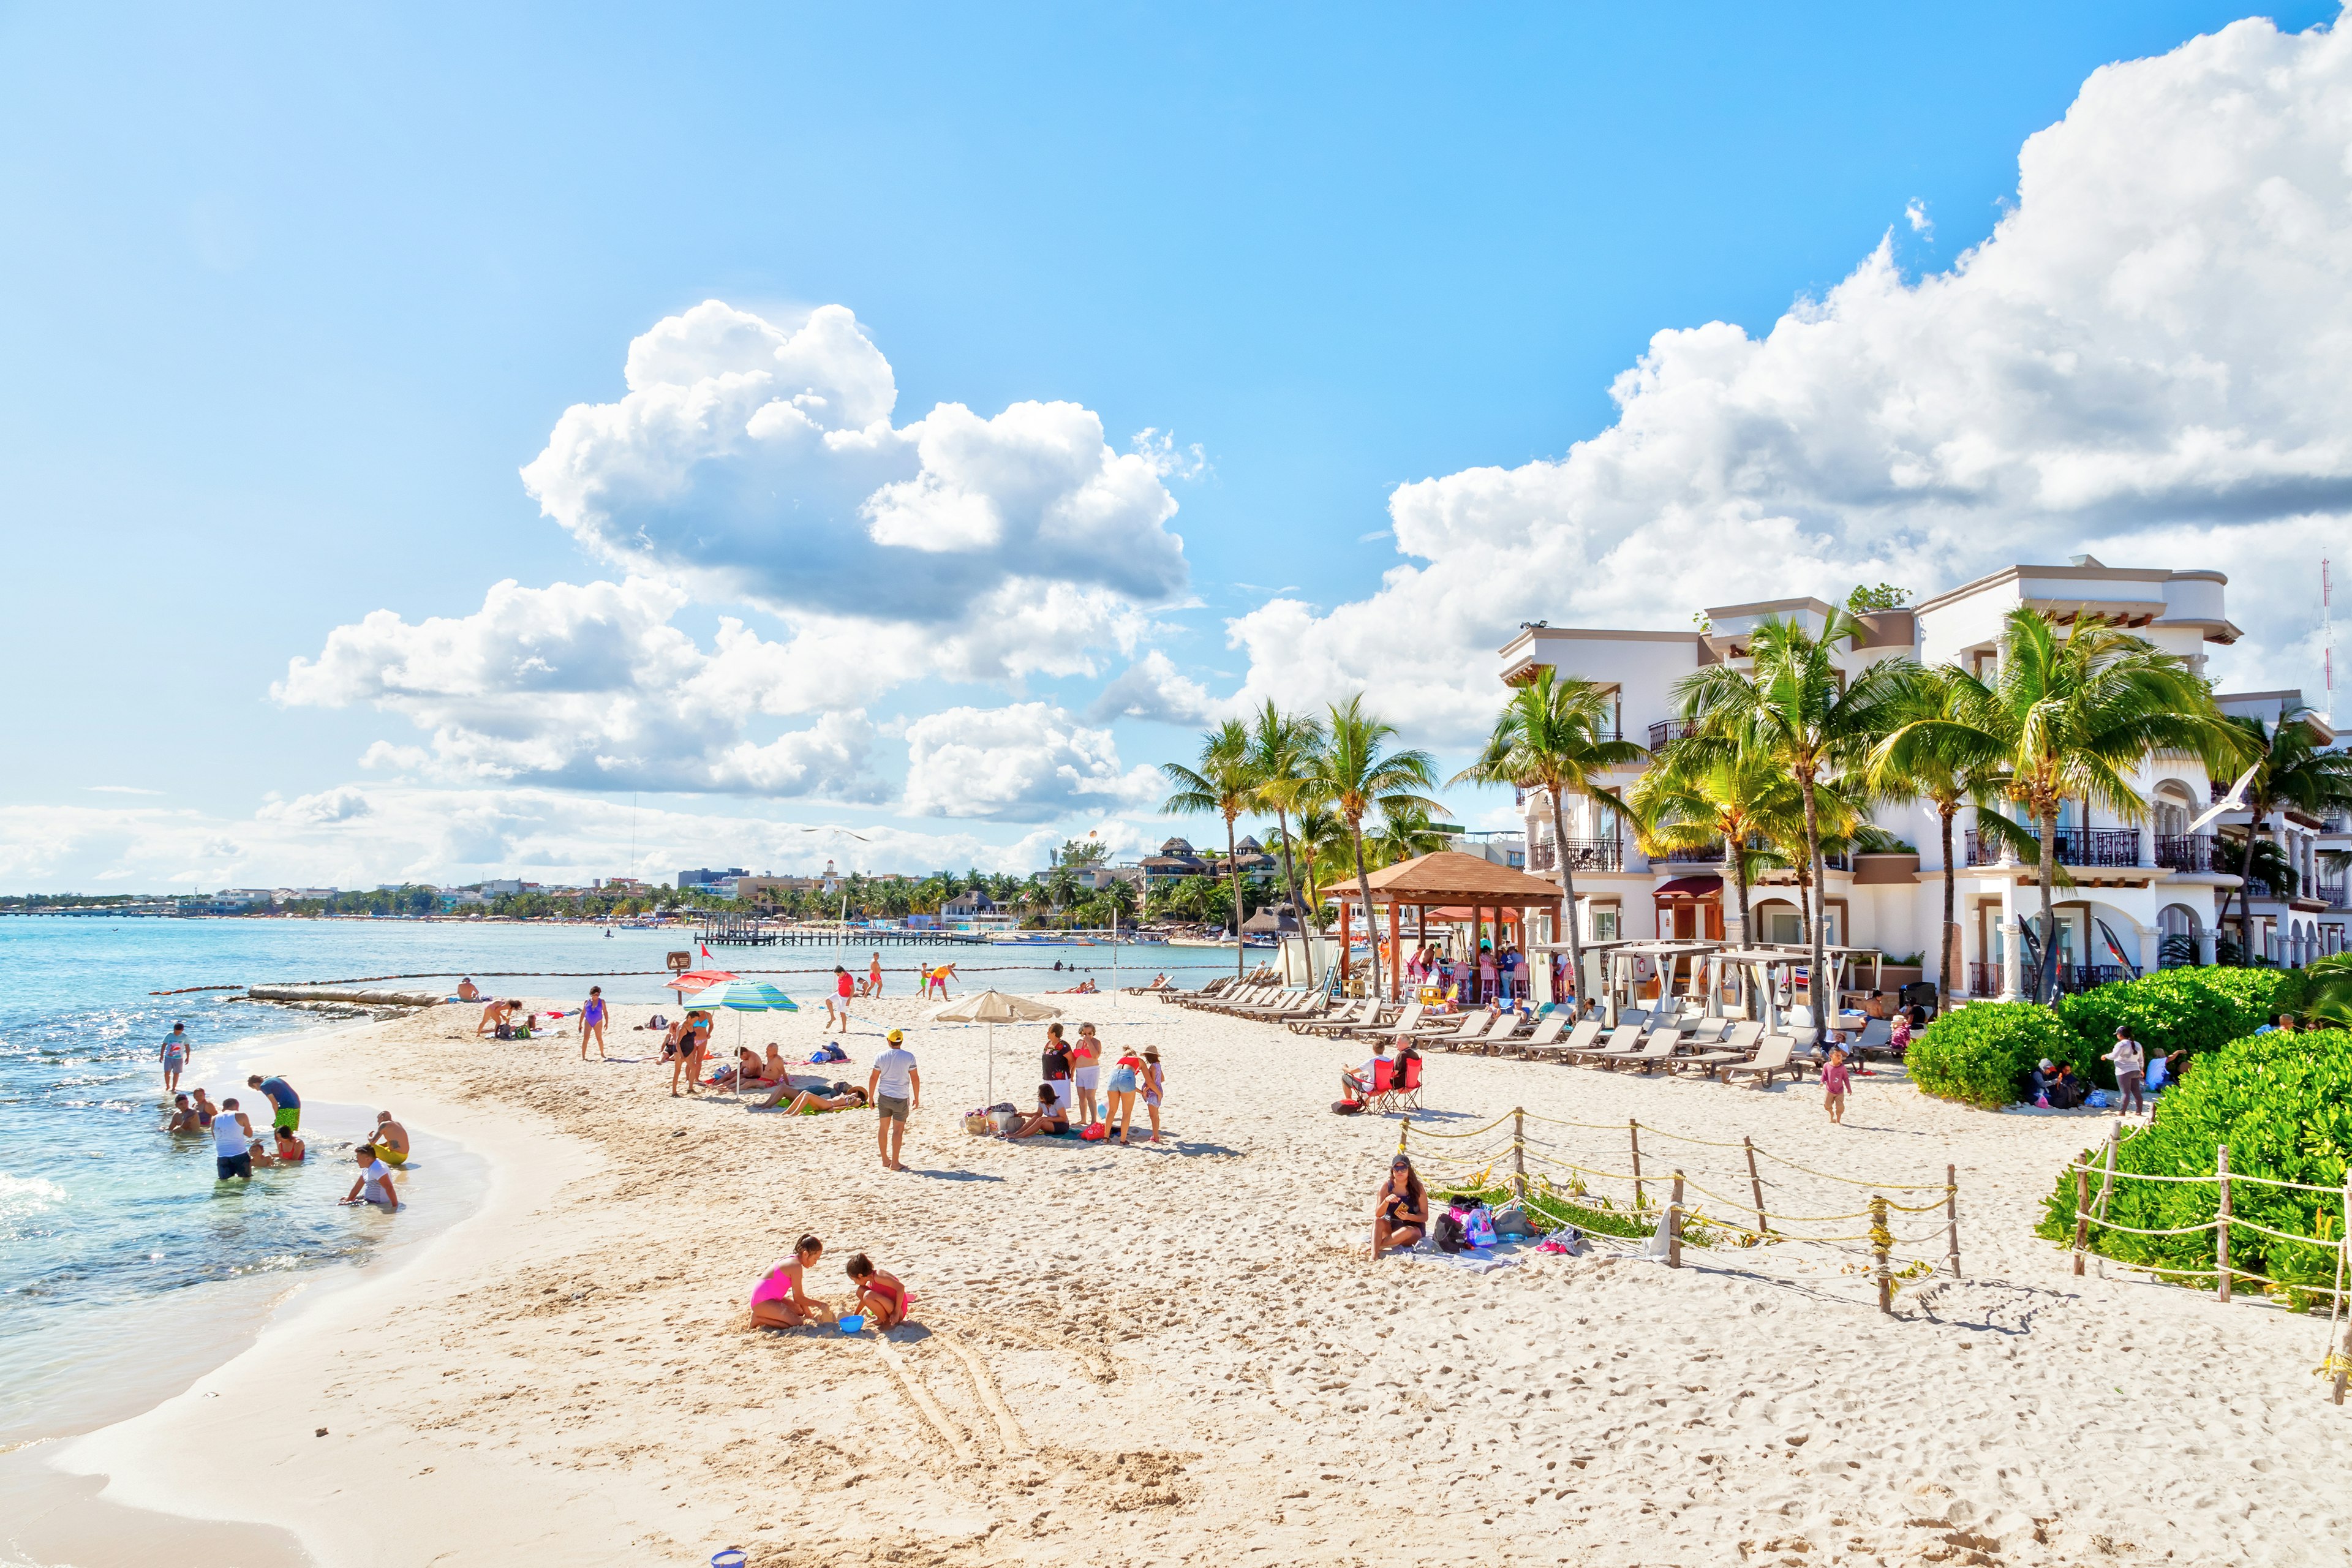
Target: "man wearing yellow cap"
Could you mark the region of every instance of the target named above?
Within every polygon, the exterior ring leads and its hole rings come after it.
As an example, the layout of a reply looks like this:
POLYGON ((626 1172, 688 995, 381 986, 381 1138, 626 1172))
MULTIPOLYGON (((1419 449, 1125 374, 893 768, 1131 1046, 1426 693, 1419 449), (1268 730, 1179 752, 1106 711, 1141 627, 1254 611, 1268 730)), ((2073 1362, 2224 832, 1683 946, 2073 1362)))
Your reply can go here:
POLYGON ((910 1110, 919 1108, 919 1075, 915 1056, 904 1048, 902 1030, 893 1029, 887 1034, 886 1049, 875 1058, 866 1090, 878 1110, 877 1146, 886 1170, 904 1171, 905 1167, 898 1159, 910 1110))

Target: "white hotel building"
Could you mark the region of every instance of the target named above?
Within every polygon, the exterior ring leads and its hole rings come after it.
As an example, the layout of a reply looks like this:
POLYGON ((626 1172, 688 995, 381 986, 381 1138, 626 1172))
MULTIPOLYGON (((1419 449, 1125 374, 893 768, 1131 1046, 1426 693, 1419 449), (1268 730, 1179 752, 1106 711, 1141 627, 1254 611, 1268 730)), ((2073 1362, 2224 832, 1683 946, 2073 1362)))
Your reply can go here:
MULTIPOLYGON (((2159 968, 2163 938, 2181 935, 2209 963, 2225 915, 2235 936, 2237 877, 2217 843, 2216 827, 2247 821, 2242 812, 2187 831, 2221 790, 2195 758, 2169 752, 2150 757, 2135 782, 2150 809, 2137 824, 2076 803, 2061 815, 2057 854, 2074 884, 2058 890, 2057 920, 2062 980, 2070 989, 2159 968)), ((2014 565, 1907 608, 1863 616, 1868 636, 1834 654, 1849 673, 1893 656, 1992 670, 2004 616, 2022 604, 2064 618, 2097 615, 2203 667, 2207 650, 2240 636, 2224 611, 2227 579, 2220 571, 2113 568, 2085 555, 2064 566, 2014 565)), ((1532 791, 1525 800, 1528 870, 1554 876, 1563 850, 1572 858, 1582 933, 1589 939, 1722 939, 1725 889, 1720 850, 1683 851, 1654 860, 1642 854, 1631 826, 1585 795, 1563 803, 1568 842, 1555 845, 1549 799, 1532 791)), ((1793 619, 1820 631, 1832 607, 1805 597, 1709 608, 1705 632, 1623 631, 1531 626, 1501 650, 1501 679, 1518 684, 1546 666, 1600 683, 1614 693, 1619 734, 1655 751, 1676 734, 1675 685, 1704 665, 1745 662, 1748 635, 1766 618, 1793 619)), ((1922 952, 1927 979, 1936 978, 1944 867, 1933 809, 1916 805, 1879 810, 1876 822, 1917 854, 1860 854, 1833 860, 1823 890, 1826 941, 1900 956, 1922 952)), ((2021 988, 2021 923, 2039 915, 2037 873, 1979 839, 1970 810, 1955 821, 1956 906, 1962 952, 1955 994, 2011 997, 2021 988)), ((2290 816, 2269 826, 2304 877, 2295 900, 2271 898, 2258 883, 2252 918, 2256 951, 2294 965, 2347 946, 2345 880, 2327 856, 2352 847, 2352 824, 2290 816)), ((1793 873, 1768 872, 1751 888, 1751 942, 1795 943, 1801 929, 1793 873)), ((2272 719, 2300 699, 2294 691, 2222 695, 2223 710, 2272 719)), ((1612 781, 1629 787, 1638 766, 1612 781)))

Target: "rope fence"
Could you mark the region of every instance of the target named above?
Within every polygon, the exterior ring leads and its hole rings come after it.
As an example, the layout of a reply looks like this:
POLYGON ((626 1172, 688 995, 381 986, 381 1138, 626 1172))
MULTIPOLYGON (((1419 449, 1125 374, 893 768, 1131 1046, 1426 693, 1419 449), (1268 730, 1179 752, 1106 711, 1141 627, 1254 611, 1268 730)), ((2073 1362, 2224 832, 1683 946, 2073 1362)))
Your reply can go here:
MULTIPOLYGON (((2230 1302, 2237 1283, 2258 1283, 2290 1299, 2326 1297, 2330 1310, 2317 1374, 2330 1377, 2332 1402, 2342 1405, 2352 1373, 2352 1299, 2346 1287, 2352 1275, 2352 1170, 2338 1188, 2231 1171, 2229 1145, 2217 1146, 2212 1173, 2139 1173, 2117 1168, 2127 1130, 2118 1124, 2095 1159, 2078 1157, 2065 1167, 2074 1173, 2073 1274, 2082 1276, 2092 1256, 2128 1270, 2194 1283, 2210 1280, 2217 1301, 2230 1302), (2109 1216, 2119 1185, 2146 1183, 2157 1188, 2211 1188, 2212 1216, 2196 1223, 2166 1227, 2136 1226, 2109 1216), (2326 1255, 2333 1267, 2327 1286, 2307 1278, 2282 1278, 2279 1262, 2267 1263, 2273 1273, 2258 1272, 2232 1261, 2231 1238, 2242 1232, 2326 1255), (2336 1203, 2315 1207, 2314 1228, 2335 1235, 2287 1231, 2234 1212, 2239 1189, 2245 1187, 2326 1194, 2336 1203), (2212 1261, 2177 1266, 2126 1256, 2097 1245, 2102 1233, 2158 1239, 2210 1235, 2212 1261), (2093 1174, 2100 1178, 2095 1199, 2090 1190, 2093 1174)), ((2179 1197, 2201 1207, 2200 1197, 2184 1192, 2179 1197)))
POLYGON ((1628 1119, 1623 1123, 1577 1121, 1515 1109, 1482 1125, 1456 1131, 1432 1131, 1405 1119, 1399 1123, 1398 1152, 1438 1168, 1447 1185, 1477 1193, 1501 1189, 1528 1207, 1586 1230, 1625 1238, 1662 1236, 1668 1267, 1681 1268, 1681 1247, 1815 1245, 1840 1249, 1864 1243, 1883 1312, 1890 1312, 1902 1282, 1943 1269, 1960 1278, 1957 1170, 1948 1164, 1942 1183, 1871 1181, 1811 1169, 1757 1147, 1751 1138, 1733 1142, 1696 1138, 1628 1119), (1782 1205, 1780 1180, 1766 1178, 1759 1160, 1869 1192, 1864 1208, 1826 1214, 1793 1213, 1782 1205), (1744 1195, 1705 1185, 1678 1165, 1661 1175, 1654 1162, 1657 1140, 1741 1154, 1729 1180, 1704 1173, 1729 1187, 1744 1173, 1744 1195), (1553 1128, 1623 1136, 1624 1167, 1543 1130, 1553 1128), (1941 1221, 1914 1235, 1896 1235, 1889 1216, 1934 1214, 1941 1221), (1863 1230, 1820 1232, 1801 1227, 1867 1221, 1863 1230), (1922 1204, 1897 1203, 1889 1194, 1937 1194, 1922 1204), (1643 1134, 1652 1140, 1653 1164, 1644 1172, 1643 1134))

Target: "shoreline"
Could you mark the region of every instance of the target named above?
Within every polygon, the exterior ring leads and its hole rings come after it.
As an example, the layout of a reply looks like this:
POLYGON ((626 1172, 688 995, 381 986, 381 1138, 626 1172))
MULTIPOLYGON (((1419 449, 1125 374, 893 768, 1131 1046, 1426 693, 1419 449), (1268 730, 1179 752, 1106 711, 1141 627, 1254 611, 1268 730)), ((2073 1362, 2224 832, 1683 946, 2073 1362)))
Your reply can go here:
MULTIPOLYGON (((1827 1127, 1815 1092, 1438 1056, 1412 1145, 1525 1106, 1545 1116, 1760 1144, 1799 1164, 1895 1182, 1959 1165, 1967 1278, 1907 1286, 1890 1318, 1846 1254, 1801 1247, 1687 1254, 1682 1271, 1618 1258, 1531 1258, 1491 1273, 1361 1255, 1366 1200, 1398 1137, 1393 1119, 1329 1116, 1330 1075, 1350 1052, 1264 1026, 1110 996, 1067 998, 1115 1044, 1156 1042, 1171 1062, 1166 1144, 1008 1144, 963 1135, 957 1115, 987 1091, 1017 1098, 1039 1031, 916 1025, 914 999, 886 1001, 848 1038, 859 1083, 886 1024, 906 1020, 925 1082, 901 1176, 878 1169, 870 1116, 757 1116, 728 1096, 670 1099, 648 1036, 616 1029, 612 1064, 579 1063, 572 1037, 513 1047, 475 1043, 471 1014, 362 1026, 302 1074, 339 1099, 389 1100, 413 1128, 464 1142, 492 1165, 483 1204, 373 1285, 318 1291, 188 1394, 76 1444, 75 1467, 110 1476, 102 1497, 174 1515, 259 1521, 329 1568, 492 1560, 691 1563, 739 1544, 759 1568, 908 1561, 943 1568, 1026 1563, 1501 1563, 1756 1561, 1906 1564, 1985 1553, 2007 1568, 2333 1560, 2352 1540, 2327 1500, 2352 1444, 2307 1368, 2318 1322, 2127 1281, 2067 1276, 2065 1254, 2030 1234, 2054 1173, 2104 1122, 1980 1112, 1926 1099, 1898 1080, 1864 1079, 1846 1128, 1827 1127), (749 1286, 805 1229, 831 1241, 818 1293, 839 1297, 837 1258, 866 1249, 918 1293, 914 1322, 889 1339, 748 1330, 749 1286), (2082 1467, 2090 1453, 2130 1466, 2125 1485, 2082 1467)), ((743 1037, 805 1055, 824 1015, 751 1015, 743 1037)), ((194 1563, 247 1563, 192 1544, 194 1563)))

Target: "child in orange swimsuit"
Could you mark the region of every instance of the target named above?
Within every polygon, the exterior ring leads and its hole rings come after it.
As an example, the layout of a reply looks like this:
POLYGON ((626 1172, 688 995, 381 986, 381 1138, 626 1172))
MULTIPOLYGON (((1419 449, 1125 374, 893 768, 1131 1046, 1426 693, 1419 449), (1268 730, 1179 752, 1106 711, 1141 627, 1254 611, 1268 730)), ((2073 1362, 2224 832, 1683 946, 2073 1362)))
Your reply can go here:
POLYGON ((890 1274, 877 1269, 866 1254, 860 1253, 849 1259, 846 1271, 860 1293, 856 1304, 856 1310, 868 1316, 877 1329, 886 1331, 906 1321, 912 1299, 901 1281, 890 1274))

